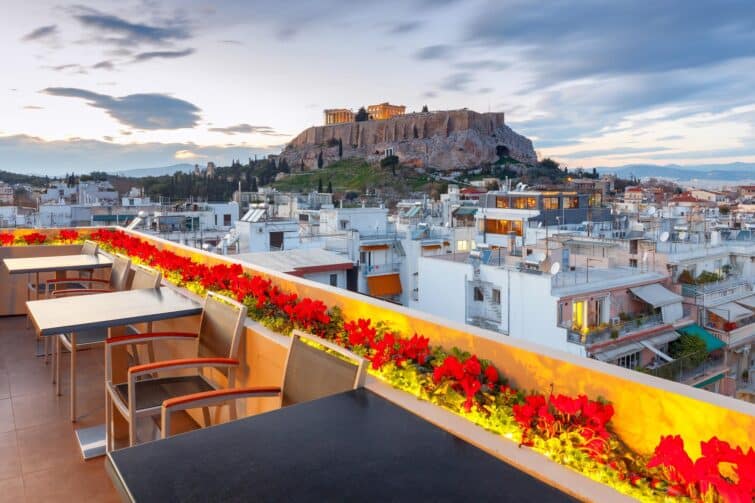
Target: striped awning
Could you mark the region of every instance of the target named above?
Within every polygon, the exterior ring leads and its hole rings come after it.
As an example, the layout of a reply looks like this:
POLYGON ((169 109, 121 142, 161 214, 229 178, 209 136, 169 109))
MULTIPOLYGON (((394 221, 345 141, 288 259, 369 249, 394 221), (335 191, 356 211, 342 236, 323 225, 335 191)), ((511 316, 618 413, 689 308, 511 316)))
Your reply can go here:
POLYGON ((369 293, 372 296, 379 297, 399 295, 402 293, 402 288, 399 273, 391 273, 393 274, 376 275, 367 277, 367 281, 369 293))
POLYGON ((726 321, 733 322, 752 316, 753 314, 752 310, 742 306, 735 302, 728 302, 715 307, 711 307, 707 308, 708 311, 713 313, 719 317, 725 319, 726 321))
POLYGON ((636 341, 628 344, 606 350, 595 354, 595 358, 605 362, 610 362, 622 357, 642 350, 644 346, 636 341))

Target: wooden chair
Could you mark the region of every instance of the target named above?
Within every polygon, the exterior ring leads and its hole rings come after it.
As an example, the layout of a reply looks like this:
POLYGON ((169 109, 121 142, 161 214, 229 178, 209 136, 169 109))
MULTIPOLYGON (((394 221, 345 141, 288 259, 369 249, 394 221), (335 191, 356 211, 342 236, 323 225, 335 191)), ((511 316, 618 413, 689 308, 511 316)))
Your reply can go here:
MULTIPOLYGON (((161 436, 166 439, 170 433, 170 420, 173 413, 190 409, 216 406, 240 399, 280 396, 283 407, 324 397, 363 386, 368 361, 346 349, 324 339, 299 331, 294 331, 288 353, 282 385, 278 387, 255 387, 207 391, 185 396, 171 398, 162 402, 161 413, 161 436)), ((231 404, 231 419, 235 419, 235 401, 231 404)))
MULTIPOLYGON (((202 372, 207 368, 215 368, 224 376, 228 387, 234 387, 235 370, 239 365, 237 353, 247 309, 244 305, 222 296, 209 292, 205 300, 198 333, 176 332, 152 332, 111 337, 106 342, 106 448, 112 451, 112 408, 116 410, 129 424, 129 446, 136 443, 136 423, 139 418, 159 415, 163 401, 170 398, 219 389, 223 386, 202 372), (126 345, 145 344, 162 340, 196 340, 195 353, 197 357, 147 363, 129 367, 127 382, 113 383, 112 349, 126 345), (165 372, 182 371, 195 370, 188 375, 184 372, 177 376, 164 376, 165 372)), ((209 411, 205 409, 205 420, 209 423, 209 411)))
MULTIPOLYGON (((71 406, 70 404, 71 421, 76 422, 76 361, 77 352, 86 349, 103 345, 108 336, 108 328, 97 328, 82 331, 60 334, 56 337, 55 360, 56 377, 55 381, 58 395, 60 395, 60 361, 63 348, 67 349, 71 354, 70 368, 71 406)), ((158 288, 161 280, 161 272, 141 266, 137 266, 134 272, 131 289, 140 288, 158 288)))

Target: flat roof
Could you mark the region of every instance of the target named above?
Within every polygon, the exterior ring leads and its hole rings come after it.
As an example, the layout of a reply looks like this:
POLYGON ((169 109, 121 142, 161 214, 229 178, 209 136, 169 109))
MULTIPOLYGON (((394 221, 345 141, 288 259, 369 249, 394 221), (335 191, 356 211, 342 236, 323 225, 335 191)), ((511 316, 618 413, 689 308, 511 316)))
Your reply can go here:
POLYGON ((235 259, 274 270, 287 273, 303 273, 350 268, 354 264, 345 256, 328 250, 317 248, 310 249, 301 248, 297 249, 268 252, 243 253, 232 257, 235 259))

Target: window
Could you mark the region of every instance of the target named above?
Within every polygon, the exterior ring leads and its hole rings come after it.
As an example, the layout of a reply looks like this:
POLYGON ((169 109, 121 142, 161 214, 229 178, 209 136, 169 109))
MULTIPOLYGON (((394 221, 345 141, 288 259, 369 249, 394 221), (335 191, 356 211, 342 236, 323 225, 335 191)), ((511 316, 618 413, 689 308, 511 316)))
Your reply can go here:
POLYGON ((567 196, 563 197, 563 208, 568 209, 574 209, 579 208, 579 197, 575 196, 567 196))
POLYGON ((347 230, 348 226, 348 220, 340 220, 339 222, 339 226, 340 230, 347 230))
POLYGON ((136 203, 135 202, 133 198, 130 198, 129 201, 129 205, 132 206, 136 203))
POLYGON ((506 234, 513 233, 519 236, 522 236, 522 222, 518 220, 485 220, 485 232, 496 234, 506 234))
POLYGON ((492 299, 493 303, 498 304, 502 303, 501 302, 501 290, 499 289, 493 289, 492 292, 492 299))
POLYGON ((223 217, 223 225, 226 226, 230 226, 231 224, 231 214, 224 214, 223 217))
POLYGON ((330 285, 336 287, 338 286, 338 278, 337 274, 330 274, 329 281, 330 279, 330 285))
POLYGON ((529 197, 527 198, 526 199, 526 204, 528 209, 537 209, 537 198, 533 197, 529 197))
POLYGON ((477 302, 482 302, 484 299, 484 295, 483 290, 479 287, 474 287, 473 296, 474 294, 474 301, 477 302))
POLYGON ((513 207, 517 209, 525 209, 526 207, 527 202, 527 198, 522 197, 518 197, 513 199, 513 207))
POLYGON ((547 197, 543 198, 543 209, 548 210, 552 210, 559 209, 559 198, 557 197, 547 197))
POLYGON ((629 369, 634 369, 640 367, 640 351, 621 357, 616 360, 616 365, 629 369))
POLYGON ((499 208, 509 208, 509 198, 506 196, 499 196, 497 197, 496 198, 496 207, 499 208))
POLYGON ((588 200, 589 207, 600 207, 602 204, 602 194, 598 192, 590 194, 589 201, 588 200))
POLYGON ((464 240, 457 240, 456 245, 456 250, 459 251, 464 251, 468 250, 468 241, 464 240))
POLYGON ((360 263, 366 263, 367 259, 367 253, 363 251, 361 251, 360 254, 360 263))
POLYGON ((633 268, 637 268, 638 267, 638 263, 637 259, 629 259, 629 266, 633 268))

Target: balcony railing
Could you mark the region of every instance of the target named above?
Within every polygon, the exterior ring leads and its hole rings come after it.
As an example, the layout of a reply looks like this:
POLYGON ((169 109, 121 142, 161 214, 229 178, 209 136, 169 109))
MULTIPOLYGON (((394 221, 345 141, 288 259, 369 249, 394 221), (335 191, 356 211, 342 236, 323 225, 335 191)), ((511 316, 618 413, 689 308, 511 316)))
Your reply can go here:
POLYGON ((671 362, 652 368, 645 369, 644 371, 657 377, 684 383, 692 384, 702 381, 707 377, 712 377, 723 373, 728 370, 723 353, 716 356, 708 356, 707 352, 703 354, 691 354, 678 358, 671 362), (704 358, 700 363, 700 357, 704 358))
POLYGON ((590 328, 586 333, 575 329, 567 323, 561 323, 559 326, 567 329, 567 340, 572 343, 590 345, 614 339, 625 337, 634 333, 664 324, 661 314, 653 314, 644 316, 616 324, 611 324, 590 328))
POLYGON ((719 301, 728 297, 740 297, 752 291, 750 281, 744 278, 736 277, 724 280, 706 284, 698 285, 682 284, 682 296, 693 299, 696 305, 707 306, 712 302, 719 301))
POLYGON ((380 274, 393 273, 399 272, 401 263, 397 262, 392 262, 394 263, 376 264, 371 265, 363 264, 361 265, 361 269, 363 276, 367 276, 380 274))

